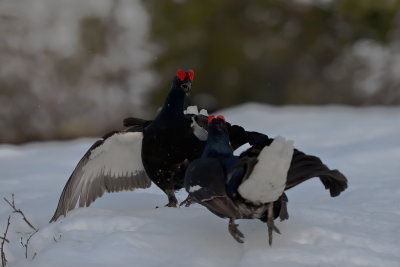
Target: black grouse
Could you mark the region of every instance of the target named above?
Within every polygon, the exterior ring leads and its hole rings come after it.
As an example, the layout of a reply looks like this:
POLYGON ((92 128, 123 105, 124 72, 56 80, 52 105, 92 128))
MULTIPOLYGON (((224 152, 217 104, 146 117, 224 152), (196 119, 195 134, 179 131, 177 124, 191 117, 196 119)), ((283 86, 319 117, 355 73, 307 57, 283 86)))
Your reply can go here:
MULTIPOLYGON (((208 117, 206 113, 199 114, 192 108, 188 108, 187 114, 184 114, 184 96, 190 92, 194 74, 192 70, 187 71, 179 70, 174 78, 170 91, 160 112, 153 121, 134 118, 124 119, 124 125, 128 127, 124 130, 111 132, 98 141, 90 148, 79 162, 66 184, 60 197, 57 208, 50 222, 55 221, 62 215, 75 208, 79 198, 79 207, 89 206, 93 201, 107 192, 116 192, 124 190, 133 190, 137 188, 146 188, 151 187, 151 180, 167 194, 169 201, 167 206, 175 207, 177 203, 174 191, 182 188, 183 184, 185 171, 189 163, 196 158, 200 157, 203 151, 207 137, 208 117)), ((265 140, 266 136, 256 132, 247 132, 242 127, 228 124, 231 145, 235 149, 248 142, 253 145, 265 140)), ((190 198, 184 203, 190 204, 190 198)))
POLYGON ((264 144, 253 146, 239 156, 234 156, 229 141, 225 119, 221 116, 210 116, 207 143, 201 158, 195 160, 188 166, 184 180, 185 188, 193 200, 204 206, 219 217, 229 218, 229 231, 235 240, 242 243, 244 236, 238 229, 234 219, 259 219, 267 224, 268 230, 269 244, 272 244, 272 231, 280 233, 278 228, 274 224, 274 220, 279 216, 281 220, 288 219, 286 207, 287 199, 284 191, 312 177, 320 177, 326 188, 330 190, 331 196, 337 196, 347 188, 347 178, 337 170, 330 170, 317 157, 307 155, 293 148, 293 143, 279 136, 274 139, 266 138, 264 144))

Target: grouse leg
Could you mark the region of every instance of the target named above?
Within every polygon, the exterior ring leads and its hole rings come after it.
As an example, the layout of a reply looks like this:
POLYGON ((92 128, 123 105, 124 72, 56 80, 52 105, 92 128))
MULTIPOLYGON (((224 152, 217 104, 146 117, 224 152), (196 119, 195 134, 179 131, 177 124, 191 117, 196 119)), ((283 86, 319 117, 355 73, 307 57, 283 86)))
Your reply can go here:
POLYGON ((243 240, 244 236, 242 232, 236 227, 239 225, 234 223, 234 218, 230 218, 229 223, 229 231, 232 236, 237 242, 241 243, 245 242, 243 240))
POLYGON ((168 204, 165 205, 165 207, 177 207, 177 204, 178 202, 175 196, 174 190, 172 189, 166 189, 165 192, 166 193, 168 197, 168 202, 169 200, 168 204))
POLYGON ((184 205, 186 206, 184 207, 189 207, 193 202, 193 200, 189 194, 186 199, 179 204, 180 207, 184 205))
POLYGON ((273 202, 269 204, 268 205, 268 216, 267 220, 269 244, 271 247, 272 243, 272 235, 273 231, 280 234, 280 230, 275 226, 274 221, 274 215, 273 206, 273 202))
POLYGON ((282 193, 284 194, 281 197, 281 207, 279 215, 280 221, 286 220, 290 217, 289 216, 287 209, 287 205, 288 199, 286 195, 286 194, 282 193))

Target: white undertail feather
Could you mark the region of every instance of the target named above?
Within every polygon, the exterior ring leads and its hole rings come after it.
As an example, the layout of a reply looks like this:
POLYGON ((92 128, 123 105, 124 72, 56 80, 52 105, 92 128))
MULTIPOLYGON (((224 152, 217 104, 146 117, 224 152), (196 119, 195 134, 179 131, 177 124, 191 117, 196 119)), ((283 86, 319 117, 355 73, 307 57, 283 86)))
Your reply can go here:
POLYGON ((200 140, 202 141, 206 141, 208 137, 208 133, 207 130, 206 130, 200 126, 199 126, 194 117, 192 117, 192 121, 191 126, 193 130, 193 134, 200 140))
POLYGON ((202 115, 207 116, 209 116, 208 111, 205 109, 201 109, 199 113, 202 115))
POLYGON ((184 114, 190 114, 197 115, 199 114, 198 107, 196 106, 188 106, 186 110, 184 110, 184 114))
POLYGON ((187 110, 184 110, 184 114, 188 114, 199 115, 209 116, 208 111, 205 109, 201 109, 199 113, 198 108, 197 106, 189 106, 185 109, 187 110))
POLYGON ((282 194, 285 188, 287 178, 287 174, 289 169, 293 154, 293 141, 287 140, 283 137, 277 136, 271 144, 263 149, 258 157, 258 162, 254 168, 248 179, 239 186, 238 191, 242 197, 256 204, 267 203, 277 200, 282 194))

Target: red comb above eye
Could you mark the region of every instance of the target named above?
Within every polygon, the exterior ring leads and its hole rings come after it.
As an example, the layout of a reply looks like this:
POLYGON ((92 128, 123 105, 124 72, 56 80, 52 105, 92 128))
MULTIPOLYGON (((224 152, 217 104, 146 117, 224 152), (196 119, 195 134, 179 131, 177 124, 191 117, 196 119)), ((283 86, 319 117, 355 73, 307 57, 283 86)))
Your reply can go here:
POLYGON ((182 82, 185 78, 186 76, 186 75, 185 71, 180 69, 177 71, 177 75, 182 82))
POLYGON ((192 80, 193 82, 194 75, 194 71, 191 69, 188 70, 188 74, 191 82, 192 80))
POLYGON ((208 123, 210 124, 211 122, 215 117, 215 115, 210 115, 208 119, 208 123))
POLYGON ((217 117, 218 119, 222 119, 225 123, 226 122, 225 118, 223 117, 225 116, 219 115, 217 117))

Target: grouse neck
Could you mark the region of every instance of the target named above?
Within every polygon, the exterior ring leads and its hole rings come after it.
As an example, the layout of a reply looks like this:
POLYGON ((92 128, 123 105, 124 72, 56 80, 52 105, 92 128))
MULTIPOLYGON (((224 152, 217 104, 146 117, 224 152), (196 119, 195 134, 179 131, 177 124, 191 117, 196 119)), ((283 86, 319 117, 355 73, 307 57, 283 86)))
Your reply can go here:
POLYGON ((205 157, 229 157, 233 156, 232 148, 231 147, 229 142, 229 138, 227 134, 213 134, 209 132, 207 143, 202 156, 205 157))
POLYGON ((172 119, 173 118, 184 118, 184 113, 183 113, 185 94, 183 91, 179 90, 171 89, 166 99, 161 111, 158 116, 159 117, 172 119))

